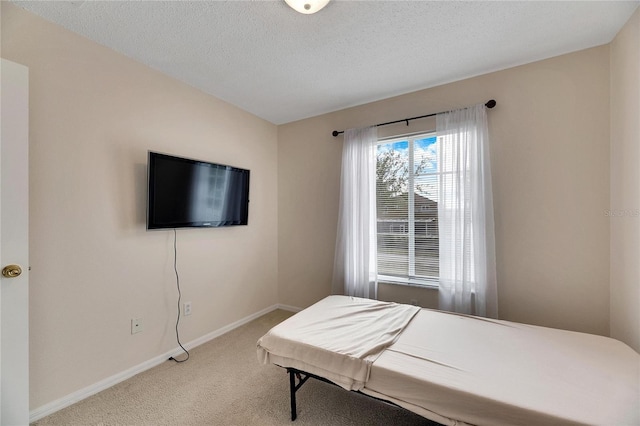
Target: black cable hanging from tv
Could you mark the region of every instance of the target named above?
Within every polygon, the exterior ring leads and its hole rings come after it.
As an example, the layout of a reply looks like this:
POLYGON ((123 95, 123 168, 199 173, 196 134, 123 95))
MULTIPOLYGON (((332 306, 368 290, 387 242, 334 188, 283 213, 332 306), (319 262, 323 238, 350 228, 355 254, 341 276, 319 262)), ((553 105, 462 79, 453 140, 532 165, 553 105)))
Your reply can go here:
MULTIPOLYGON (((433 113, 425 115, 408 118, 377 124, 373 126, 378 127, 398 123, 405 122, 408 127, 409 121, 424 118, 430 117, 445 113, 450 111, 442 111, 444 112, 433 113)), ((485 106, 490 109, 496 106, 497 102, 492 99, 485 103, 485 106)), ((338 131, 334 130, 332 133, 333 136, 336 137, 340 134, 344 133, 344 131, 338 131)))
POLYGON ((180 287, 179 276, 177 266, 177 232, 174 227, 174 242, 173 246, 174 250, 174 270, 176 278, 176 283, 178 295, 177 308, 177 318, 175 326, 176 338, 177 342, 180 347, 184 352, 186 354, 186 358, 179 360, 173 356, 170 357, 169 360, 173 360, 177 363, 181 363, 185 362, 190 358, 190 354, 186 348, 182 344, 180 340, 179 333, 179 328, 181 309, 181 292, 180 287))

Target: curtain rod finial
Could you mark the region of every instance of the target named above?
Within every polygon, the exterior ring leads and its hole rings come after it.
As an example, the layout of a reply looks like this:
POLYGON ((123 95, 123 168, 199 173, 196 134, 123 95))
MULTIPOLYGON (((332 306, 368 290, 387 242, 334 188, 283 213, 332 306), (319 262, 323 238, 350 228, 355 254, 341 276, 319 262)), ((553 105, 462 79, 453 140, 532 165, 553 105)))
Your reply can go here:
POLYGON ((332 134, 335 138, 336 137, 341 133, 335 130, 332 132, 332 134))
POLYGON ((485 105, 486 107, 491 109, 492 108, 496 106, 497 102, 495 100, 491 99, 485 105))

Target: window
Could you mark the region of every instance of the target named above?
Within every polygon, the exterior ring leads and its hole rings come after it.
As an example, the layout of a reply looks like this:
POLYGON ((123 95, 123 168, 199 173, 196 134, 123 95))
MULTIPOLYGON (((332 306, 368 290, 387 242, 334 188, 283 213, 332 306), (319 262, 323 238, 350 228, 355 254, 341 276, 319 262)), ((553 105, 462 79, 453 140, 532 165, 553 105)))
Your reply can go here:
POLYGON ((379 281, 426 285, 436 285, 439 274, 438 198, 439 171, 437 161, 437 139, 434 133, 379 141, 377 148, 376 177, 377 245, 377 264, 379 281))

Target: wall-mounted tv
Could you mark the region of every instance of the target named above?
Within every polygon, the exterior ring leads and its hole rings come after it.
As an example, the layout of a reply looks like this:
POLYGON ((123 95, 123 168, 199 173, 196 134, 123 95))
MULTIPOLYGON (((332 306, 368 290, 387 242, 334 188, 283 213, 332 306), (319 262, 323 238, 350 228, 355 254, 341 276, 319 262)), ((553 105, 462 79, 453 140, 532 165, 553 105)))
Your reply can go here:
POLYGON ((179 228, 190 227, 220 227, 240 225, 248 225, 249 184, 250 171, 235 167, 167 155, 150 151, 148 155, 148 184, 147 229, 179 228))

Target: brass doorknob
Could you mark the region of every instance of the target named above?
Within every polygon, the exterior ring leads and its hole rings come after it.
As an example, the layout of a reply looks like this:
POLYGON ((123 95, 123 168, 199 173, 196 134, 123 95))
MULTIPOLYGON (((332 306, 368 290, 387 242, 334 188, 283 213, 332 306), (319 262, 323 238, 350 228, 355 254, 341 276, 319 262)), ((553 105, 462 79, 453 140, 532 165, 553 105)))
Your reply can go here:
POLYGON ((19 265, 11 264, 13 265, 8 265, 3 268, 2 271, 2 275, 6 278, 12 278, 17 277, 21 275, 22 271, 21 267, 19 265))

